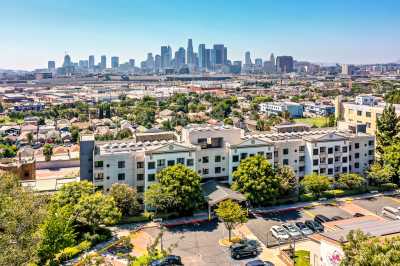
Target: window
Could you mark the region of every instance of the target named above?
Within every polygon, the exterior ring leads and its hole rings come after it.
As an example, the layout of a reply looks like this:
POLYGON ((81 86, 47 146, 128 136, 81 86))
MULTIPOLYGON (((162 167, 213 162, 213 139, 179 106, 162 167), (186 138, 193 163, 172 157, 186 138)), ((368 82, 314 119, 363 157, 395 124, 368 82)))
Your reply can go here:
POLYGON ((340 172, 340 167, 335 167, 335 171, 336 173, 340 172))
POLYGON ((119 173, 118 176, 118 180, 125 180, 125 173, 119 173))
POLYGON ((277 150, 275 151, 274 152, 274 157, 278 157, 278 153, 279 154, 277 150))
POLYGON ((371 117, 371 112, 366 112, 366 117, 371 117))
POLYGON ((336 145, 334 148, 336 153, 337 152, 340 150, 340 146, 336 145))
POLYGON ((215 158, 215 162, 221 162, 221 156, 220 155, 216 155, 215 158))
POLYGON ((328 168, 328 175, 332 175, 333 173, 333 168, 328 168))
POLYGON ((304 162, 305 160, 305 156, 300 156, 299 158, 299 162, 304 162))
POLYGON ((319 153, 318 149, 313 149, 313 155, 318 155, 319 153))
POLYGON ((326 147, 320 147, 320 152, 322 153, 326 152, 326 147))
POLYGON ((177 158, 177 164, 185 164, 185 158, 177 158))
POLYGON ((194 160, 192 159, 187 159, 186 164, 187 162, 187 166, 193 166, 194 164, 194 160))
POLYGON ((173 166, 175 164, 175 160, 168 160, 167 163, 168 166, 173 166))
POLYGON ((155 169, 155 162, 148 162, 148 169, 155 169))
POLYGON ((339 162, 340 158, 341 157, 337 156, 335 158, 335 162, 339 162))
POLYGON ((357 162, 355 162, 354 166, 357 170, 359 167, 359 163, 357 162))
POLYGON ((207 168, 203 168, 202 171, 203 174, 205 175, 209 173, 209 169, 207 168))
POLYGON ((320 158, 320 162, 321 164, 325 164, 326 163, 326 159, 327 158, 324 157, 320 158))
POLYGON ((144 168, 144 162, 137 162, 137 168, 139 169, 140 168, 144 168))
POLYGON ((328 164, 333 164, 333 158, 328 158, 328 164))
POLYGON ((104 173, 97 173, 95 177, 95 181, 96 180, 100 181, 104 179, 104 173))
POLYGON ((233 155, 232 158, 232 162, 238 162, 239 160, 239 156, 237 155, 233 155))
POLYGON ((374 155, 374 150, 369 150, 368 153, 368 155, 374 155))
POLYGON ((241 160, 246 158, 247 157, 247 153, 241 153, 240 156, 241 160))
POLYGON ((144 191, 144 186, 137 186, 137 190, 139 193, 143 193, 144 191))
POLYGON ((232 168, 232 172, 235 172, 237 170, 237 166, 233 167, 232 168))
POLYGON ((368 143, 369 146, 373 146, 374 144, 374 140, 369 140, 368 143))
POLYGON ((263 156, 264 156, 264 152, 260 151, 262 152, 257 152, 258 155, 263 156))
POLYGON ((137 174, 137 181, 143 181, 144 179, 144 174, 137 174))
POLYGON ((318 161, 318 159, 314 159, 316 160, 313 160, 313 165, 315 166, 319 164, 318 161))
POLYGON ((209 161, 209 160, 208 156, 204 156, 203 158, 202 156, 202 162, 204 163, 208 163, 209 161))
POLYGON ((359 155, 361 155, 359 153, 355 153, 354 155, 356 159, 360 157, 359 155))
POLYGON ((347 173, 347 167, 342 167, 342 171, 343 173, 347 173))
POLYGON ((268 159, 272 159, 272 153, 266 153, 266 158, 268 159))
POLYGON ((201 145, 207 145, 207 139, 205 138, 199 138, 198 140, 198 144, 201 145))
POLYGON ((359 143, 355 143, 355 149, 359 149, 360 145, 359 143))
POLYGON ((288 155, 289 153, 289 149, 285 148, 284 150, 283 148, 283 155, 288 155))
POLYGON ((357 111, 357 116, 362 116, 362 111, 357 111))
POLYGON ((148 181, 150 182, 155 181, 155 174, 148 174, 148 181))
POLYGON ((103 166, 103 161, 95 161, 95 168, 102 168, 103 166))
POLYGON ((347 152, 347 146, 343 146, 342 148, 342 152, 345 153, 347 152))
POLYGON ((161 159, 157 160, 157 167, 164 167, 165 165, 165 159, 161 159))
POLYGON ((332 154, 333 153, 333 149, 334 148, 330 147, 328 149, 328 154, 332 154))
POLYGON ((118 168, 125 168, 125 161, 118 161, 118 168))
POLYGON ((300 166, 299 168, 299 172, 304 172, 304 168, 306 168, 304 166, 300 166))
POLYGON ((342 163, 347 163, 348 158, 346 157, 342 157, 342 163))
POLYGON ((300 152, 304 152, 305 150, 305 146, 299 146, 299 150, 300 152))
POLYGON ((288 165, 289 164, 289 160, 287 159, 283 159, 283 165, 288 165))
POLYGON ((221 173, 221 167, 215 167, 215 173, 217 174, 221 173))
POLYGON ((320 168, 320 173, 323 174, 327 171, 326 170, 325 168, 320 168))

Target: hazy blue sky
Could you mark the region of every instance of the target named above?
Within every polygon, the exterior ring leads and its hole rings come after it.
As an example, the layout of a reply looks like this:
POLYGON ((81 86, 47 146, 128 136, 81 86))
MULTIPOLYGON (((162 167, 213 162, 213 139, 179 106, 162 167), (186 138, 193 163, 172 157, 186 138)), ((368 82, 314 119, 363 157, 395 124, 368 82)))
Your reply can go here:
POLYGON ((245 51, 250 50, 253 57, 267 58, 272 51, 277 55, 293 55, 295 59, 316 62, 365 63, 382 62, 392 62, 400 59, 400 0, 226 0, 103 0, 3 0, 0 6, 0 68, 10 68, 27 69, 46 67, 49 59, 56 60, 57 66, 61 64, 65 51, 69 52, 74 62, 93 53, 97 62, 101 54, 120 56, 120 63, 134 57, 138 63, 143 60, 148 52, 159 53, 161 45, 170 44, 174 51, 180 46, 186 47, 188 38, 192 38, 196 52, 199 43, 206 43, 208 47, 215 43, 224 43, 228 48, 228 58, 243 60, 245 51))

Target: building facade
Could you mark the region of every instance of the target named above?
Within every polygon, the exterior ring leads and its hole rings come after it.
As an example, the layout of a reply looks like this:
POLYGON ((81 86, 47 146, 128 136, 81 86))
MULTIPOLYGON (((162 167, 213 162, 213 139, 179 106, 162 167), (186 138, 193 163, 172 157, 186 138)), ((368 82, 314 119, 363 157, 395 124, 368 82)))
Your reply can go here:
POLYGON ((290 118, 301 118, 303 115, 303 106, 300 104, 292 102, 267 102, 265 103, 260 103, 259 106, 259 110, 262 112, 269 114, 279 115, 285 112, 289 112, 290 118))
POLYGON ((316 173, 333 177, 343 173, 354 172, 362 174, 374 161, 374 136, 362 133, 355 134, 349 131, 341 131, 331 128, 288 133, 271 133, 259 135, 245 135, 243 130, 235 127, 225 126, 214 127, 201 125, 189 125, 183 129, 181 135, 178 140, 169 140, 138 142, 132 140, 100 142, 95 142, 93 136, 81 136, 81 143, 80 156, 81 180, 91 180, 100 189, 107 190, 115 183, 125 183, 137 188, 138 192, 144 192, 152 183, 156 182, 156 174, 163 168, 176 164, 183 164, 197 172, 205 181, 216 180, 220 182, 231 183, 233 175, 241 160, 258 154, 265 157, 273 166, 286 165, 291 167, 299 178, 312 173, 316 173))

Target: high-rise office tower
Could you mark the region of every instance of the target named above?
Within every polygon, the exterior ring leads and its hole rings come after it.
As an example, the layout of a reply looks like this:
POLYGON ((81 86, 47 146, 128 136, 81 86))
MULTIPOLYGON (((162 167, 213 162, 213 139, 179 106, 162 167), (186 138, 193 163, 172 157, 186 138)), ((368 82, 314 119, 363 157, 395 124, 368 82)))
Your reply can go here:
POLYGON ((226 64, 226 58, 225 54, 227 50, 225 48, 223 44, 216 44, 213 46, 214 50, 213 48, 215 55, 215 65, 222 65, 226 64))
POLYGON ((161 68, 161 56, 157 54, 156 56, 155 54, 155 72, 159 72, 161 68))
POLYGON ((129 59, 129 66, 133 68, 135 67, 135 59, 129 59))
POLYGON ((291 56, 277 56, 276 59, 276 67, 278 72, 284 73, 288 73, 293 72, 293 57, 291 56))
POLYGON ((95 59, 94 55, 90 55, 89 58, 89 68, 92 69, 94 68, 95 63, 95 59))
POLYGON ((52 72, 53 71, 54 71, 56 67, 55 66, 55 61, 48 61, 48 71, 52 72))
POLYGON ((166 68, 170 67, 171 60, 172 56, 172 51, 170 46, 161 46, 161 68, 165 69, 166 68))
POLYGON ((119 67, 119 57, 115 56, 114 56, 112 57, 111 58, 111 67, 115 69, 119 67))
POLYGON ((245 52, 245 63, 246 67, 250 67, 252 65, 251 56, 249 51, 245 52))
POLYGON ((223 63, 225 65, 229 64, 228 63, 228 54, 227 47, 224 47, 223 63))
POLYGON ((83 69, 87 69, 89 64, 88 65, 88 60, 79 60, 79 68, 83 69))
POLYGON ((209 70, 211 69, 211 50, 213 49, 206 49, 205 52, 206 56, 205 54, 205 68, 209 70))
POLYGON ((193 49, 192 39, 188 39, 187 54, 187 64, 189 65, 193 65, 194 57, 193 59, 194 54, 193 49))
POLYGON ((149 70, 154 70, 154 59, 152 53, 148 53, 147 55, 146 64, 146 68, 149 70))
POLYGON ((262 68, 263 64, 263 60, 260 58, 256 58, 255 61, 255 66, 258 68, 262 68))
POLYGON ((71 57, 70 57, 67 53, 64 57, 63 67, 72 67, 71 57))
POLYGON ((175 58, 175 64, 177 68, 179 68, 183 66, 184 64, 185 66, 185 60, 186 62, 185 58, 186 54, 185 56, 185 49, 182 47, 180 47, 176 53, 175 58))
POLYGON ((210 69, 214 70, 217 60, 216 57, 216 51, 215 49, 211 49, 210 52, 210 69))
POLYGON ((100 65, 101 69, 106 69, 107 67, 107 60, 106 55, 102 55, 101 57, 101 60, 100 65))
POLYGON ((276 62, 275 61, 275 57, 273 53, 271 53, 270 57, 270 61, 275 67, 276 62))
POLYGON ((206 69, 207 65, 206 64, 206 48, 205 44, 200 44, 198 48, 198 58, 199 64, 198 64, 200 69, 202 70, 206 69))

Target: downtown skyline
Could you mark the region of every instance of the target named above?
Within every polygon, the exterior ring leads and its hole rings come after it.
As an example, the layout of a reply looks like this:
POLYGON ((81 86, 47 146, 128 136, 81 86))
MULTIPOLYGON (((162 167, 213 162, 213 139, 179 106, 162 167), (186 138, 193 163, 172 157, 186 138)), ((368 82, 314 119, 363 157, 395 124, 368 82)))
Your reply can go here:
POLYGON ((244 4, 239 1, 214 1, 190 2, 177 0, 171 1, 96 1, 96 6, 89 2, 40 0, 33 2, 16 0, 3 3, 4 14, 0 19, 1 27, 0 34, 5 37, 0 44, 0 68, 30 70, 46 66, 49 59, 61 62, 66 51, 75 59, 85 58, 89 55, 94 55, 98 58, 105 53, 108 57, 119 56, 121 62, 134 58, 138 62, 145 60, 148 53, 158 54, 160 45, 170 45, 174 51, 181 47, 186 47, 185 40, 192 37, 195 51, 199 43, 205 43, 208 47, 219 42, 228 46, 230 59, 244 61, 244 53, 250 50, 252 58, 260 58, 267 59, 270 53, 292 55, 298 60, 304 60, 317 63, 347 63, 352 64, 397 62, 400 58, 398 28, 400 24, 400 19, 396 12, 400 6, 400 2, 392 0, 374 1, 341 0, 330 3, 319 1, 308 1, 300 5, 295 1, 276 2, 270 1, 249 1, 244 4))

